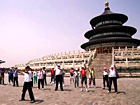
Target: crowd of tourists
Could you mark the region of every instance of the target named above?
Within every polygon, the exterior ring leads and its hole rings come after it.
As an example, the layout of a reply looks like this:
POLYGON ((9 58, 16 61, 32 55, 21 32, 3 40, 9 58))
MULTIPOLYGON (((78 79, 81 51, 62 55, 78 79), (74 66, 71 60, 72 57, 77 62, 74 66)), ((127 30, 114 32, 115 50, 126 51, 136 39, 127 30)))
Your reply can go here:
MULTIPOLYGON (((24 76, 24 82, 21 99, 20 101, 24 101, 25 99, 25 94, 28 89, 28 91, 30 96, 31 102, 32 103, 36 102, 35 101, 35 100, 32 89, 33 85, 37 83, 38 85, 37 89, 41 89, 44 90, 44 85, 47 85, 46 75, 47 71, 45 67, 38 69, 40 70, 34 69, 36 70, 31 69, 30 66, 26 66, 28 67, 25 67, 25 71, 21 72, 22 71, 18 71, 18 68, 14 67, 10 70, 8 72, 8 79, 9 85, 13 85, 13 87, 17 86, 17 87, 19 86, 18 79, 18 73, 23 74, 24 76), (41 84, 41 88, 40 86, 41 84)), ((85 83, 86 92, 88 92, 88 88, 90 88, 92 83, 93 83, 93 87, 96 88, 95 75, 95 71, 93 67, 89 68, 87 68, 84 66, 82 66, 81 69, 77 68, 77 69, 72 68, 69 70, 70 80, 70 84, 74 84, 72 85, 76 88, 79 88, 79 81, 81 78, 81 85, 80 90, 81 92, 84 91, 84 86, 83 86, 85 83), (89 84, 87 84, 87 78, 89 78, 89 84)), ((108 93, 112 92, 111 91, 112 81, 113 81, 116 94, 117 92, 118 94, 117 87, 117 75, 116 70, 114 66, 115 65, 111 65, 111 66, 108 70, 106 67, 102 70, 101 68, 100 70, 103 74, 103 89, 108 88, 108 93)), ((58 90, 58 86, 60 86, 61 91, 64 91, 63 87, 65 86, 64 79, 65 72, 63 68, 60 67, 62 66, 58 64, 56 68, 53 68, 50 70, 51 74, 51 79, 50 84, 56 84, 55 89, 56 92, 58 90)), ((4 85, 4 77, 3 75, 4 73, 5 72, 0 70, 0 80, 1 85, 3 83, 4 85)))

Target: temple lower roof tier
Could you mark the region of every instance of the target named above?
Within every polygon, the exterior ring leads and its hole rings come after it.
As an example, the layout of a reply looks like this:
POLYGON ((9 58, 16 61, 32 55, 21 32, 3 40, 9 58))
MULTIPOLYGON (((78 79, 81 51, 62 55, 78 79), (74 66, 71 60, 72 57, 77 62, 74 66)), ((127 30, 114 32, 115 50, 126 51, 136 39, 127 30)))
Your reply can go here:
MULTIPOLYGON (((99 45, 100 44, 104 45, 102 44, 107 44, 108 42, 108 46, 113 47, 118 46, 119 47, 117 43, 127 43, 129 47, 131 45, 135 46, 139 46, 140 44, 140 40, 136 39, 129 38, 115 37, 113 38, 108 38, 93 40, 88 42, 81 45, 81 48, 86 49, 91 46, 97 45, 98 44, 99 45), (111 43, 116 43, 115 46, 111 43)), ((126 44, 125 46, 127 46, 126 44)), ((100 47, 102 47, 101 45, 100 47)))

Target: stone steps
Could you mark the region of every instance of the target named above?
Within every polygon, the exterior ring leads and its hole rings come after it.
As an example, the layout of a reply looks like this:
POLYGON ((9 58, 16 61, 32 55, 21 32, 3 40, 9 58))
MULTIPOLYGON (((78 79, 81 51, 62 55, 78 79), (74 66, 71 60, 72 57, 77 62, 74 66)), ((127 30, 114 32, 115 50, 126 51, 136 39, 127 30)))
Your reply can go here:
POLYGON ((101 71, 98 69, 103 69, 105 67, 109 68, 111 66, 112 62, 112 53, 108 54, 97 54, 97 57, 96 55, 95 59, 92 60, 90 67, 93 67, 95 71, 95 77, 98 78, 102 78, 103 76, 101 75, 103 75, 101 71))

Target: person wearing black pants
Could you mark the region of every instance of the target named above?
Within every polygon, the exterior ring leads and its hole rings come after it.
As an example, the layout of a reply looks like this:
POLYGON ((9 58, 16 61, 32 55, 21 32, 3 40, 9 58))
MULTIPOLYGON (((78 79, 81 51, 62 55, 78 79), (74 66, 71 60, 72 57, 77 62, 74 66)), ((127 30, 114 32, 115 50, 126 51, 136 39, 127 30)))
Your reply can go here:
POLYGON ((44 79, 38 79, 38 89, 40 89, 40 83, 42 85, 42 89, 44 89, 44 79))
POLYGON ((13 86, 15 86, 15 82, 17 87, 18 87, 18 77, 14 77, 13 86))
POLYGON ((43 68, 42 72, 43 71, 44 83, 46 86, 47 84, 46 75, 46 71, 44 66, 43 68))
POLYGON ((103 75, 103 82, 104 88, 102 89, 105 89, 105 81, 107 83, 107 87, 109 87, 108 79, 108 75, 103 75))
POLYGON ((115 91, 118 95, 117 87, 117 83, 116 70, 114 66, 115 65, 112 65, 109 70, 109 89, 108 93, 109 93, 111 92, 112 80, 114 85, 115 91))
POLYGON ((104 70, 100 70, 103 74, 103 89, 105 89, 105 81, 107 84, 108 89, 109 87, 108 74, 108 71, 106 67, 104 67, 104 70))
POLYGON ((109 92, 111 92, 112 80, 114 85, 115 91, 117 94, 117 78, 115 77, 109 77, 109 92))
POLYGON ((5 70, 2 70, 1 76, 2 78, 2 84, 5 85, 4 82, 4 76, 5 70))
POLYGON ((34 96, 32 91, 32 87, 30 82, 24 82, 22 93, 22 97, 21 100, 25 100, 24 97, 25 99, 25 94, 28 89, 29 95, 31 100, 34 100, 34 96))
POLYGON ((60 88, 62 92, 63 90, 62 79, 62 75, 57 75, 56 78, 56 88, 55 89, 57 92, 58 88, 58 83, 60 83, 60 88))
POLYGON ((37 73, 38 75, 38 88, 36 89, 40 89, 40 83, 42 86, 42 90, 44 90, 44 77, 42 68, 41 67, 37 73))
POLYGON ((63 90, 62 79, 62 69, 60 69, 60 64, 59 66, 58 64, 56 69, 53 69, 57 72, 55 73, 56 75, 56 86, 55 91, 59 90, 58 89, 58 83, 60 83, 60 87, 61 91, 65 91, 63 90))
POLYGON ((18 83, 18 75, 17 68, 15 68, 14 73, 13 86, 14 88, 16 82, 16 84, 17 88, 19 86, 18 83))
POLYGON ((28 90, 31 101, 31 103, 34 103, 35 101, 32 89, 31 84, 32 78, 31 80, 32 74, 30 70, 30 67, 28 66, 24 69, 27 71, 23 72, 25 79, 24 78, 24 83, 22 93, 21 100, 18 101, 25 101, 25 95, 27 90, 28 90))

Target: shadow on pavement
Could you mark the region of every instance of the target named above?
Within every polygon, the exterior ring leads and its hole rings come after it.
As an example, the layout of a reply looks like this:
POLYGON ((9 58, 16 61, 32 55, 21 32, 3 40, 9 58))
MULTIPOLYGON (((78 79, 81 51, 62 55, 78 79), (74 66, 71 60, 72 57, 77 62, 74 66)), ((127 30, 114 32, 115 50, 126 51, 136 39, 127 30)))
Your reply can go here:
POLYGON ((45 101, 43 100, 35 100, 36 105, 37 104, 39 104, 45 101))
POLYGON ((66 85, 63 87, 67 87, 71 85, 66 85))
POLYGON ((53 84, 46 84, 48 85, 44 85, 47 86, 53 86, 53 84))
POLYGON ((98 87, 94 87, 97 88, 102 88, 100 86, 96 86, 98 87))
POLYGON ((51 90, 51 88, 44 88, 44 90, 51 90))
POLYGON ((96 92, 93 90, 88 90, 88 92, 96 92))
POLYGON ((126 94, 126 92, 118 92, 118 94, 126 94))
POLYGON ((70 89, 64 89, 64 91, 73 91, 70 89))
MULTIPOLYGON (((126 94, 126 92, 123 92, 121 91, 116 94, 126 94)), ((110 92, 113 93, 117 93, 115 92, 110 92)))

